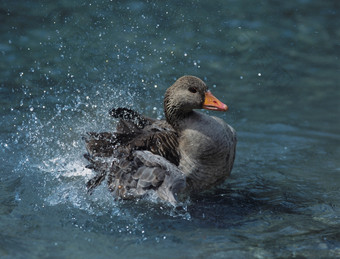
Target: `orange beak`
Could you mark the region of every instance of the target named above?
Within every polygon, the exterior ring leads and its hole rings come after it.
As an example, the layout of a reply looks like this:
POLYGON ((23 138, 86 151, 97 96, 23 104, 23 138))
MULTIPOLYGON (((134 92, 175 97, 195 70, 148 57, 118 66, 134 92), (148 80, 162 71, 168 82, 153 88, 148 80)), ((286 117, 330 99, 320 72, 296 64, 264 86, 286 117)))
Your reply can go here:
POLYGON ((217 99, 217 98, 212 95, 210 91, 207 91, 205 94, 205 100, 203 104, 203 109, 219 111, 226 111, 228 110, 228 106, 223 103, 217 99))

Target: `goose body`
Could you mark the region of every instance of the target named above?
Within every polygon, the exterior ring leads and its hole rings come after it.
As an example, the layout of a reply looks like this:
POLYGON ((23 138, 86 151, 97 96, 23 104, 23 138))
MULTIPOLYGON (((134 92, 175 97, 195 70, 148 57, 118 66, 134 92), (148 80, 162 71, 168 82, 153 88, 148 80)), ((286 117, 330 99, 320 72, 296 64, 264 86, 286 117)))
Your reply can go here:
POLYGON ((235 156, 235 149, 236 139, 234 129, 228 125, 222 120, 216 117, 196 112, 194 112, 184 126, 179 139, 179 148, 181 156, 179 165, 179 169, 186 175, 188 186, 191 192, 198 192, 209 189, 212 187, 221 183, 230 175, 235 156))
POLYGON ((85 139, 87 152, 84 156, 90 163, 87 167, 96 171, 97 175, 87 182, 89 193, 104 180, 107 179, 109 189, 117 197, 125 199, 141 197, 150 193, 154 193, 160 198, 173 204, 177 203, 179 195, 183 196, 204 191, 221 183, 230 175, 235 157, 236 143, 236 132, 232 127, 219 118, 194 111, 194 109, 205 109, 221 111, 227 111, 227 106, 214 97, 208 90, 204 82, 197 77, 189 76, 180 77, 166 92, 164 99, 164 108, 166 120, 156 120, 143 116, 132 110, 125 108, 117 108, 112 110, 110 114, 114 117, 119 119, 116 132, 88 133, 85 139))

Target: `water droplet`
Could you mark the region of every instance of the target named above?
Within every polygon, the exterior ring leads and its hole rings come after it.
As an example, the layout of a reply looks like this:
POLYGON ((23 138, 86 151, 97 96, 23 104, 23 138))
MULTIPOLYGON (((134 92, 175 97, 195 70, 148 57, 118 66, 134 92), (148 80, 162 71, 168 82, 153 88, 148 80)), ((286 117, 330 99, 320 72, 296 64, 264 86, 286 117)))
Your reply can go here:
POLYGON ((259 73, 258 72, 258 76, 261 76, 263 74, 259 73))
POLYGON ((184 53, 185 58, 188 54, 186 53, 184 53))
POLYGON ((155 83, 154 87, 157 88, 158 87, 155 83))
POLYGON ((20 72, 19 75, 21 77, 25 74, 22 72, 20 72))

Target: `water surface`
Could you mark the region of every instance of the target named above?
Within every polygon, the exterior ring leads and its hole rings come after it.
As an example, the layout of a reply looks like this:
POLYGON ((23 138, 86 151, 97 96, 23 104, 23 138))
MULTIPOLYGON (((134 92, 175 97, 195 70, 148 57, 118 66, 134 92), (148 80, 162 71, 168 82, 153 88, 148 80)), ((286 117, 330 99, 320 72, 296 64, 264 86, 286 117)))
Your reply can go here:
POLYGON ((0 102, 0 256, 6 258, 64 257, 73 258, 113 257, 152 258, 197 258, 340 257, 340 147, 339 92, 340 69, 340 4, 336 1, 299 0, 286 2, 270 1, 175 1, 159 3, 144 1, 23 1, 0 1, 0 102), (120 106, 131 107, 149 116, 163 118, 162 101, 165 89, 183 74, 194 74, 205 80, 214 94, 231 108, 227 113, 210 112, 231 124, 238 132, 237 156, 231 178, 214 191, 195 197, 180 210, 147 200, 116 202, 103 185, 90 197, 86 192, 85 183, 94 173, 85 168, 83 134, 87 131, 113 131, 116 122, 107 115, 110 108, 120 106))

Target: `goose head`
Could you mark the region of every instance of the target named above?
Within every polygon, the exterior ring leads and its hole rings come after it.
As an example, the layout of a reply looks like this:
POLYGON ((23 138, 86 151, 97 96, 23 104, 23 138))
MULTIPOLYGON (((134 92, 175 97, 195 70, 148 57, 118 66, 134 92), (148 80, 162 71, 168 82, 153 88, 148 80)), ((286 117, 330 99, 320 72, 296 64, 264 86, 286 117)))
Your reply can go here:
POLYGON ((213 96, 204 82, 200 79, 196 77, 192 76, 183 76, 177 80, 174 84, 167 89, 164 98, 164 107, 165 115, 167 120, 172 126, 176 126, 180 120, 186 117, 191 113, 193 109, 203 109, 219 111, 227 111, 228 107, 223 103, 213 96))

